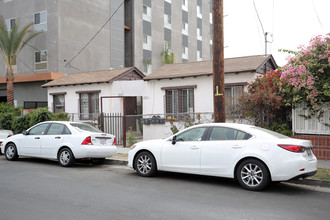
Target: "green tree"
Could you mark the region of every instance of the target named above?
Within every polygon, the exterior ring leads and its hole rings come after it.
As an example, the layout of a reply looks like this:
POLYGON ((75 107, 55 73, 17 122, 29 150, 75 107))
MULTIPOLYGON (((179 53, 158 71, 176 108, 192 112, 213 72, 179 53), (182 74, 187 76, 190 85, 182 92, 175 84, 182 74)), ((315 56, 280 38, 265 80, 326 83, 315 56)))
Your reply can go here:
POLYGON ((175 60, 175 56, 173 52, 171 50, 171 44, 169 41, 168 46, 169 47, 165 47, 161 53, 161 55, 163 58, 162 63, 163 65, 168 64, 173 64, 175 60))
POLYGON ((42 32, 32 32, 31 29, 33 27, 33 23, 29 24, 25 26, 20 30, 18 24, 14 23, 12 26, 10 32, 7 28, 4 18, 0 15, 0 51, 2 55, 4 61, 6 65, 6 72, 5 76, 7 85, 7 102, 14 105, 14 88, 13 84, 14 78, 13 67, 13 63, 19 53, 27 43, 37 35, 42 32))

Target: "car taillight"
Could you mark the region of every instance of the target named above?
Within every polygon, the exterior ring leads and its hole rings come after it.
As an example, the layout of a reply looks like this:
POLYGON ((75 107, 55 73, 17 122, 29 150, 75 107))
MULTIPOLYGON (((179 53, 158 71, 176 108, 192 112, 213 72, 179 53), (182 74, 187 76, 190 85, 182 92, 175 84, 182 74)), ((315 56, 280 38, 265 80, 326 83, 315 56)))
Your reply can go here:
POLYGON ((305 147, 300 146, 296 145, 290 145, 278 144, 278 146, 286 150, 297 153, 300 153, 305 151, 305 147))
POLYGON ((113 145, 116 145, 116 138, 114 138, 113 145))
POLYGON ((87 136, 89 137, 86 137, 82 143, 82 145, 92 145, 91 138, 91 136, 87 136))
POLYGON ((13 135, 8 135, 7 138, 11 137, 13 135))

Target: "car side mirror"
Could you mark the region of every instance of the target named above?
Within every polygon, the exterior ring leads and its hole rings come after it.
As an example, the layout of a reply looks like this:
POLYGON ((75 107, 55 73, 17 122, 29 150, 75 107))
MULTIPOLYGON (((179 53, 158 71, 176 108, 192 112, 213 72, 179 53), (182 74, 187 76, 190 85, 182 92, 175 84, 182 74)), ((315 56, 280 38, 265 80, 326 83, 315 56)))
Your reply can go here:
POLYGON ((28 135, 28 132, 25 130, 23 130, 22 133, 24 135, 28 135))
POLYGON ((172 141, 172 145, 175 145, 177 141, 176 140, 176 136, 173 136, 172 141))

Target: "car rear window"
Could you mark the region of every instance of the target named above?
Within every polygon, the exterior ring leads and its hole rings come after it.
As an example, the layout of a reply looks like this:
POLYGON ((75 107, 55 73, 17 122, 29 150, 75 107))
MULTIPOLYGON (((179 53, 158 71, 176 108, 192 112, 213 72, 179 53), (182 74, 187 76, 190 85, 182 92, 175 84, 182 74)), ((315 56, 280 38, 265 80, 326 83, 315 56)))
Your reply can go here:
POLYGON ((273 136, 273 137, 281 139, 288 138, 289 138, 289 137, 273 131, 259 127, 250 127, 253 129, 265 132, 266 133, 269 135, 273 136))
POLYGON ((88 124, 80 123, 70 123, 70 125, 76 128, 77 128, 78 131, 85 131, 94 132, 101 133, 103 132, 98 129, 88 124))

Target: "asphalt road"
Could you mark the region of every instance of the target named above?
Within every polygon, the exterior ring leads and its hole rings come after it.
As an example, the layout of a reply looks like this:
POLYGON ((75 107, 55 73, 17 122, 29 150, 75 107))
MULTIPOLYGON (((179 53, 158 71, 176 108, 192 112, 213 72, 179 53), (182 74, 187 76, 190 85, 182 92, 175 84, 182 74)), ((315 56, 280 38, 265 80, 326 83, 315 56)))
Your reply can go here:
POLYGON ((319 191, 286 184, 276 184, 261 192, 252 192, 241 189, 238 184, 229 179, 169 173, 163 172, 152 178, 145 178, 137 176, 134 171, 125 166, 119 165, 109 165, 95 166, 84 164, 79 164, 71 168, 63 168, 53 161, 25 158, 14 162, 6 161, 3 155, 0 155, 0 220, 15 220, 28 219, 39 220, 77 219, 81 220, 88 219, 132 219, 136 220, 143 219, 181 219, 268 219, 314 219, 330 219, 330 190, 324 190, 319 191))

